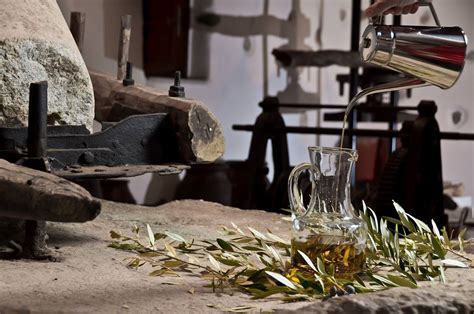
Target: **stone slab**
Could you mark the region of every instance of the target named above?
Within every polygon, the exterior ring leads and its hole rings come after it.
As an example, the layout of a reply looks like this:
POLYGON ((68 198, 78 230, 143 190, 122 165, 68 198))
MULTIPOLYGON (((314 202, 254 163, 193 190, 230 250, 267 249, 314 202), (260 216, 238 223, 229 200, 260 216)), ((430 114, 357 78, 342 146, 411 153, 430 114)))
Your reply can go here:
POLYGON ((29 83, 47 80, 49 84, 48 95, 48 124, 55 124, 86 125, 91 131, 94 114, 94 102, 92 84, 85 65, 80 53, 59 8, 55 0, 2 0, 0 14, 0 126, 9 127, 26 126, 27 122, 29 90, 29 83))
POLYGON ((229 308, 242 305, 251 305, 253 312, 274 310, 278 312, 345 313, 471 313, 474 308, 474 269, 465 270, 451 269, 447 271, 448 283, 444 286, 440 284, 424 283, 420 289, 397 288, 376 293, 348 296, 324 302, 301 302, 286 304, 274 299, 255 301, 238 291, 229 291, 215 294, 210 289, 202 287, 206 282, 194 276, 177 277, 148 277, 149 269, 132 270, 125 267, 123 260, 132 254, 108 248, 110 230, 128 232, 135 223, 141 226, 148 222, 155 232, 167 230, 179 233, 185 237, 207 239, 219 236, 217 225, 230 225, 231 220, 242 227, 251 226, 261 231, 268 227, 280 235, 289 235, 289 223, 281 219, 281 215, 265 212, 232 208, 209 202, 185 200, 172 202, 158 207, 146 207, 102 201, 102 214, 93 221, 82 224, 66 224, 52 223, 48 225, 49 243, 64 259, 58 263, 49 263, 26 261, 0 261, 0 314, 3 307, 13 314, 24 310, 38 313, 190 313, 221 312, 229 308), (194 294, 189 293, 189 289, 194 289, 194 294))

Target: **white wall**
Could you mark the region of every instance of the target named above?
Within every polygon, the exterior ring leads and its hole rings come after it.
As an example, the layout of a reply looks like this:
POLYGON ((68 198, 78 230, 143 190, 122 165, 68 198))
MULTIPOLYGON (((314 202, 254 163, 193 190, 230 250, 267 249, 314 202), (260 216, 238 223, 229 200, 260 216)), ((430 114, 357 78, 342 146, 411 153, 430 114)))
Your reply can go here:
MULTIPOLYGON (((226 145, 225 159, 245 159, 249 149, 250 133, 231 131, 232 124, 252 124, 260 111, 257 104, 263 97, 263 67, 262 36, 250 36, 251 50, 243 50, 244 38, 215 34, 210 34, 210 66, 209 79, 205 81, 187 80, 183 82, 188 97, 202 100, 217 116, 224 126, 226 145)), ((87 14, 83 56, 89 68, 112 75, 116 73, 116 60, 120 15, 133 14, 131 61, 135 64, 134 77, 138 84, 144 84, 166 91, 172 80, 157 78, 146 79, 142 68, 142 9, 140 0, 57 0, 67 20, 71 11, 81 11, 87 14)), ((446 91, 435 88, 426 88, 413 91, 413 99, 402 100, 401 105, 416 105, 420 99, 435 99, 439 107, 437 117, 442 129, 446 131, 474 132, 474 81, 473 61, 467 64, 463 75, 455 87, 446 91), (462 107, 469 113, 468 121, 460 128, 456 128, 449 122, 449 113, 456 106, 462 107)), ((323 0, 324 10, 322 22, 322 48, 349 49, 351 4, 350 0, 323 0)), ((472 195, 474 188, 474 144, 470 142, 442 142, 444 179, 465 183, 467 194, 472 195)), ((313 93, 316 102, 345 104, 348 96, 339 97, 335 74, 346 73, 348 69, 337 67, 323 68, 320 74, 317 69, 303 69, 300 78, 300 84, 307 93, 313 93)), ((458 25, 464 28, 469 37, 474 37, 474 23, 471 18, 474 11, 474 0, 434 0, 442 25, 458 25)), ((263 8, 263 0, 214 0, 213 12, 221 14, 244 15, 261 15, 263 8)), ((314 49, 322 49, 316 42, 316 30, 320 22, 319 16, 320 0, 301 0, 302 11, 310 18, 310 31, 303 43, 314 49)), ((316 137, 290 135, 289 139, 291 163, 295 164, 307 160, 306 146, 315 145, 316 137)), ((278 77, 277 66, 270 55, 268 73, 269 95, 275 95, 286 87, 286 75, 283 69, 278 77)), ((269 13, 281 18, 287 18, 291 8, 291 0, 270 0, 269 13)), ((285 114, 287 125, 316 124, 316 113, 285 114)), ((149 175, 134 179, 132 190, 138 200, 143 200, 149 175)), ((273 36, 268 37, 268 54, 274 48, 285 44, 286 40, 273 36)), ((403 20, 417 25, 425 12, 403 20)), ((333 146, 337 137, 322 137, 321 144, 333 146)), ((363 20, 362 28, 367 24, 363 20)))

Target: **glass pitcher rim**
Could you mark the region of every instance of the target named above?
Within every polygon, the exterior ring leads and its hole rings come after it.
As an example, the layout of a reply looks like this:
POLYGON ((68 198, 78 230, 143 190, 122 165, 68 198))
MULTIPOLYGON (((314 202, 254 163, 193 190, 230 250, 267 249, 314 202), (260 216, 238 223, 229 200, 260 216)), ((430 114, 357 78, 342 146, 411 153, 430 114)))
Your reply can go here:
POLYGON ((356 149, 348 148, 333 147, 315 146, 309 146, 308 149, 310 151, 317 151, 333 153, 331 152, 339 153, 337 152, 347 153, 352 156, 358 156, 358 153, 356 149))

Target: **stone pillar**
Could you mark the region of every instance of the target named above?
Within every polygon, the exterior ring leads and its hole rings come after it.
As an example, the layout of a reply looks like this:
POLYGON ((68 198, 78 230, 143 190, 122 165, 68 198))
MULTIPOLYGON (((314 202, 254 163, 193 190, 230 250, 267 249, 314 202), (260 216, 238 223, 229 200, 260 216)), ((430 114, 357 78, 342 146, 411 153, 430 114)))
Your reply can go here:
POLYGON ((28 105, 29 83, 47 80, 49 85, 48 94, 48 124, 55 124, 86 125, 91 131, 94 114, 94 99, 91 81, 86 67, 80 53, 58 6, 55 0, 2 0, 0 12, 0 126, 9 127, 26 126, 28 121, 28 105))

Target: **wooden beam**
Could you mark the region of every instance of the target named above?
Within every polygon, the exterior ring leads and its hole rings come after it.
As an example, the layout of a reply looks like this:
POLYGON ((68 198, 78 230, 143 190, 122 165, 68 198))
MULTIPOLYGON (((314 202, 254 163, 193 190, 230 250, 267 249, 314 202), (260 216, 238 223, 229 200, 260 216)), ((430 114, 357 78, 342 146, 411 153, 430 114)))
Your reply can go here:
POLYGON ((127 62, 129 58, 129 53, 130 43, 131 31, 132 15, 125 15, 121 17, 121 25, 119 45, 118 56, 118 66, 117 79, 121 81, 125 78, 126 72, 126 68, 127 62))
POLYGON ((319 67, 324 67, 334 65, 356 68, 364 65, 358 52, 335 50, 309 51, 282 49, 275 49, 271 52, 277 60, 282 63, 283 66, 288 67, 306 67, 310 66, 319 67))
POLYGON ((178 146, 179 162, 189 163, 194 162, 212 162, 221 157, 224 151, 224 138, 221 124, 217 119, 202 102, 195 100, 175 97, 171 97, 147 87, 137 85, 125 86, 119 81, 105 75, 90 72, 94 89, 96 108, 96 118, 99 122, 106 121, 118 121, 132 114, 143 113, 168 113, 176 140, 178 146))
POLYGON ((85 27, 86 15, 84 12, 71 12, 70 21, 70 29, 76 43, 81 54, 83 50, 84 38, 85 27))
POLYGON ((68 222, 85 222, 94 219, 100 212, 101 205, 99 201, 93 198, 85 189, 74 183, 51 174, 10 163, 0 158, 0 194, 2 198, 0 205, 0 216, 20 219, 45 221, 68 222))

